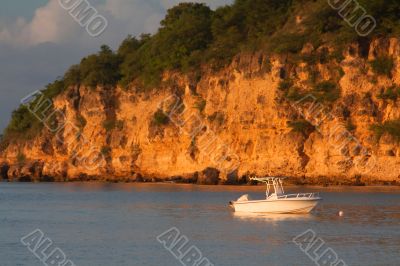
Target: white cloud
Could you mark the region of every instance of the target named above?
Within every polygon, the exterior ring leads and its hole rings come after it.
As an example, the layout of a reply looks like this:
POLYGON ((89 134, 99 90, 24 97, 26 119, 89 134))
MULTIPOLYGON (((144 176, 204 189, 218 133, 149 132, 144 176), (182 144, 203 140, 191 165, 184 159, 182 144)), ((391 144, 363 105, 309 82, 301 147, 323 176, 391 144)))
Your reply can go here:
POLYGON ((33 20, 27 26, 29 40, 31 44, 36 44, 46 42, 56 42, 64 37, 68 37, 73 31, 76 26, 59 4, 58 1, 50 1, 46 6, 38 9, 35 13, 33 20))
POLYGON ((52 42, 59 42, 73 36, 79 27, 71 18, 67 12, 63 9, 61 7, 57 1, 52 0, 46 5, 37 9, 31 21, 27 22, 24 18, 19 18, 11 25, 4 25, 0 31, 0 42, 23 46, 33 46, 41 43, 52 42))

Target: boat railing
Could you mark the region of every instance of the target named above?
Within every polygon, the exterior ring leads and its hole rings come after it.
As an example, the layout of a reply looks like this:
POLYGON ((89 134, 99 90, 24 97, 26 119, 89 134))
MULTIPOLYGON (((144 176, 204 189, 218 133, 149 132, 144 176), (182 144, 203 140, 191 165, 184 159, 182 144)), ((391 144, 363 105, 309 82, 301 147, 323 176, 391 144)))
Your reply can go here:
POLYGON ((295 198, 314 198, 319 197, 319 193, 299 193, 297 194, 289 194, 281 195, 277 197, 278 199, 295 198))

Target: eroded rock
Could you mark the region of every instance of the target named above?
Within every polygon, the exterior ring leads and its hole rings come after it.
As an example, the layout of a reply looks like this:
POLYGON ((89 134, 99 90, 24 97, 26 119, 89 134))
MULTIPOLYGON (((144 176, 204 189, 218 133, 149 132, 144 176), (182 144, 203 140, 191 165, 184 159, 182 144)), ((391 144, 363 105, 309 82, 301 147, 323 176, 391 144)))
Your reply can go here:
POLYGON ((0 180, 6 180, 8 179, 8 175, 9 165, 6 163, 1 163, 0 166, 0 180))
POLYGON ((214 168, 209 167, 207 168, 198 174, 197 183, 197 184, 208 185, 216 185, 218 184, 220 180, 219 175, 220 177, 220 171, 214 168))
POLYGON ((44 163, 40 161, 31 161, 23 164, 15 164, 9 167, 8 171, 7 172, 8 178, 12 181, 28 182, 35 181, 45 181, 43 180, 42 179, 42 175, 44 163))

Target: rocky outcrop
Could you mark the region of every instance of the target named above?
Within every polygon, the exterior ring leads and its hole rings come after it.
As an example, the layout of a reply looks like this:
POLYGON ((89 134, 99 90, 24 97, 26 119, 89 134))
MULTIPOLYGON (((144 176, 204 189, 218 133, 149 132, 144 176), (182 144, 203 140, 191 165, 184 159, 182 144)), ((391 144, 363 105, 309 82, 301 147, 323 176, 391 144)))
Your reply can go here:
POLYGON ((3 164, 0 164, 0 180, 8 180, 8 175, 9 165, 5 163, 1 163, 3 164))
POLYGON ((371 125, 400 118, 400 99, 386 100, 378 97, 381 89, 400 85, 400 43, 395 39, 373 41, 368 52, 354 44, 340 63, 334 60, 325 63, 290 62, 284 57, 267 57, 260 53, 238 56, 230 66, 216 73, 206 70, 200 80, 176 73, 166 73, 162 87, 149 92, 143 92, 137 88, 126 90, 119 88, 99 88, 71 87, 53 100, 54 108, 64 116, 55 132, 44 131, 32 141, 11 143, 0 156, 0 160, 10 165, 6 176, 11 180, 96 180, 138 182, 168 181, 207 184, 235 184, 248 182, 248 175, 289 175, 297 183, 338 183, 343 184, 384 182, 395 183, 400 181, 400 147, 396 140, 386 134, 378 141, 370 129, 371 125), (281 82, 291 80, 292 86, 306 91, 318 82, 328 80, 337 84, 341 92, 340 98, 332 104, 321 103, 313 116, 306 112, 314 111, 307 105, 297 105, 283 96, 281 82), (394 67, 390 76, 377 75, 371 70, 370 61, 382 55, 394 57, 394 67), (317 129, 301 132, 298 128, 288 127, 288 122, 309 120, 317 129), (28 160, 22 165, 18 164, 18 156, 21 152, 28 160), (314 117, 322 114, 330 119, 319 121, 314 117), (334 134, 344 128, 350 129, 343 134, 334 134), (349 140, 339 143, 341 138, 349 140))
POLYGON ((206 168, 206 169, 199 173, 197 179, 197 184, 208 185, 216 185, 218 184, 220 180, 219 175, 220 175, 220 171, 214 168, 206 168))
POLYGON ((31 161, 29 162, 22 163, 11 165, 9 168, 7 174, 9 180, 12 181, 30 182, 33 181, 52 181, 53 179, 54 178, 43 175, 43 169, 44 163, 39 161, 31 161))

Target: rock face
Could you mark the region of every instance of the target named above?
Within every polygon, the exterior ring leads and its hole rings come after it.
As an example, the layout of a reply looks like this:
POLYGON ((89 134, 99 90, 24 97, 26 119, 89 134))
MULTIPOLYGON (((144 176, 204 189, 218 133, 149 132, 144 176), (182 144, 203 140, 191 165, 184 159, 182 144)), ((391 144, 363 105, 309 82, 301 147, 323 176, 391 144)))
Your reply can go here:
POLYGON ((206 169, 199 173, 197 180, 197 184, 208 185, 216 185, 219 183, 220 179, 219 180, 220 171, 214 168, 206 168, 206 169))
POLYGON ((52 181, 52 178, 44 176, 43 173, 43 167, 44 163, 39 161, 31 161, 21 164, 15 164, 10 167, 9 168, 7 174, 9 180, 12 181, 20 181, 24 182, 37 181, 52 181))
POLYGON ((400 100, 385 100, 377 97, 382 89, 400 85, 400 45, 396 39, 374 41, 367 56, 363 58, 357 46, 352 47, 341 62, 287 64, 285 58, 276 57, 268 58, 261 54, 238 56, 230 66, 216 73, 206 72, 199 81, 176 73, 165 73, 163 88, 144 93, 118 88, 99 88, 71 87, 53 100, 54 107, 62 118, 56 128, 45 130, 31 142, 17 142, 9 145, 0 155, 0 160, 11 166, 7 171, 1 170, 2 175, 12 180, 32 180, 53 179, 58 181, 69 180, 147 181, 176 180, 209 184, 246 182, 246 175, 288 175, 302 183, 323 181, 331 183, 356 182, 400 182, 400 149, 397 141, 384 134, 378 142, 370 129, 371 125, 400 118, 400 100), (326 80, 335 81, 340 87, 341 97, 331 105, 324 103, 312 106, 289 101, 283 96, 280 84, 285 80, 291 79, 294 86, 304 89, 310 87, 311 76, 320 81, 326 80), (391 76, 376 75, 372 72, 369 61, 381 55, 394 57, 394 66, 391 76), (288 127, 288 122, 301 120, 305 119, 315 126, 317 130, 300 132, 288 127), (26 158, 26 164, 19 166, 17 158, 21 152, 26 158), (343 130, 349 122, 353 125, 351 130, 343 130))
POLYGON ((3 164, 0 164, 0 180, 6 180, 8 179, 8 175, 9 165, 5 163, 1 163, 3 164))

